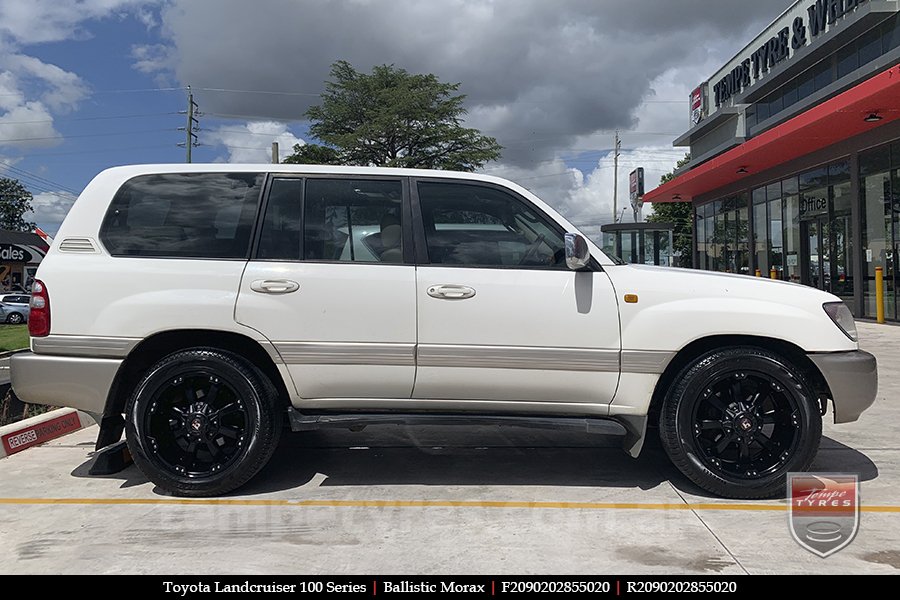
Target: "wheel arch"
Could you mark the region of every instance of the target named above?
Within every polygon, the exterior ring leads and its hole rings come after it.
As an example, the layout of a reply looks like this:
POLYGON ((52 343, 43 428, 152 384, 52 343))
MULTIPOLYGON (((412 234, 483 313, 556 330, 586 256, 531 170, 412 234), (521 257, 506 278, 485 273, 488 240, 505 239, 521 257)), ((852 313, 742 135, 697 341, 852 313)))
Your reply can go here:
POLYGON ((97 450, 120 440, 124 422, 122 416, 128 397, 146 370, 162 358, 177 351, 198 347, 213 348, 233 353, 247 360, 268 377, 285 407, 290 404, 290 396, 284 380, 271 356, 258 341, 242 334, 228 331, 204 329, 180 329, 159 332, 144 339, 130 351, 117 372, 107 397, 101 423, 101 429, 97 442, 97 450))
POLYGON ((820 412, 824 415, 827 407, 827 402, 831 397, 831 392, 822 374, 809 358, 804 350, 795 344, 784 340, 763 336, 737 335, 713 335, 694 340, 679 350, 670 361, 656 383, 652 396, 648 413, 650 427, 658 424, 660 409, 663 399, 681 371, 694 360, 713 350, 737 346, 751 346, 774 352, 788 360, 805 375, 814 389, 819 405, 820 412))

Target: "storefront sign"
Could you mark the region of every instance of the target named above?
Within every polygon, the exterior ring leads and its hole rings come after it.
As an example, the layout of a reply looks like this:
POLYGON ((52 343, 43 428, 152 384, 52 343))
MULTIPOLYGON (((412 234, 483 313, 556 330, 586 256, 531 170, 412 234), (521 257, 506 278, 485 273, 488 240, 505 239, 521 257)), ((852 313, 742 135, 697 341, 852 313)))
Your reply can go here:
POLYGON ((750 87, 777 65, 790 58, 800 49, 809 44, 816 43, 820 36, 859 6, 870 0, 816 0, 806 9, 806 15, 795 16, 790 24, 781 28, 741 60, 713 85, 715 104, 718 108, 733 96, 750 87))
POLYGON ((644 195, 644 171, 643 167, 638 167, 629 174, 629 183, 630 199, 632 207, 636 209, 640 207, 639 205, 644 195))
POLYGON ((31 262, 32 258, 32 254, 27 250, 20 246, 12 244, 0 244, 0 260, 12 262, 31 262))
POLYGON ((697 124, 705 117, 704 104, 704 88, 707 84, 703 84, 692 91, 690 98, 691 120, 692 126, 697 124))
POLYGON ((799 203, 799 214, 801 218, 810 217, 823 214, 827 214, 828 210, 828 201, 827 197, 802 197, 799 203))

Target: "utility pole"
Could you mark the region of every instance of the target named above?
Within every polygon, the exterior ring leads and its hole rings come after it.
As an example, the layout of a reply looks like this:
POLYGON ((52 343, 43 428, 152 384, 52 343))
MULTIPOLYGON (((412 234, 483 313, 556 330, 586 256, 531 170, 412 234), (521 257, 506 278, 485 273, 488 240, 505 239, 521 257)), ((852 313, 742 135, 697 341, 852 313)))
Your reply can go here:
POLYGON ((271 149, 271 160, 272 164, 279 164, 279 143, 276 141, 272 142, 271 149))
POLYGON ((617 128, 615 132, 614 157, 614 183, 613 206, 613 211, 614 223, 618 222, 617 196, 618 186, 618 159, 620 155, 619 151, 621 147, 621 142, 617 128))
POLYGON ((180 131, 185 131, 186 134, 185 141, 177 146, 186 148, 186 163, 192 163, 192 147, 198 147, 196 131, 199 131, 199 122, 196 117, 200 115, 197 104, 194 100, 190 86, 187 86, 188 96, 188 103, 186 111, 180 111, 181 114, 186 114, 186 126, 177 128, 180 131))

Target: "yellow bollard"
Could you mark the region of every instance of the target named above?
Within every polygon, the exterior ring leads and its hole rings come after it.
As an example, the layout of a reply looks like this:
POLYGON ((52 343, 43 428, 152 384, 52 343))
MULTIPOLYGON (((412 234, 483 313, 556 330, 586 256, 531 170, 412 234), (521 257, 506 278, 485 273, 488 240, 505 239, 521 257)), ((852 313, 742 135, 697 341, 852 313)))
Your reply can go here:
POLYGON ((877 266, 875 270, 876 311, 876 321, 881 324, 885 323, 884 304, 883 266, 877 266))
POLYGON ((770 271, 770 278, 773 279, 778 279, 778 274, 777 270, 773 267, 770 271))
POLYGON ((755 271, 755 276, 757 277, 761 277, 761 271, 758 267, 755 271))

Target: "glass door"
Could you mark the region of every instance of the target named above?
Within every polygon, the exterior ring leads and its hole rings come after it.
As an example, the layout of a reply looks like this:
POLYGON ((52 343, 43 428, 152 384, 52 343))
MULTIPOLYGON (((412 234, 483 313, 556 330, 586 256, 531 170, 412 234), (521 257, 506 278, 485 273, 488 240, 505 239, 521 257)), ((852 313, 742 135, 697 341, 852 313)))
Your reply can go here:
POLYGON ((806 221, 801 223, 802 246, 801 250, 804 256, 807 267, 803 277, 802 283, 825 290, 825 281, 823 265, 823 250, 822 246, 823 228, 827 226, 827 219, 819 218, 806 221))

